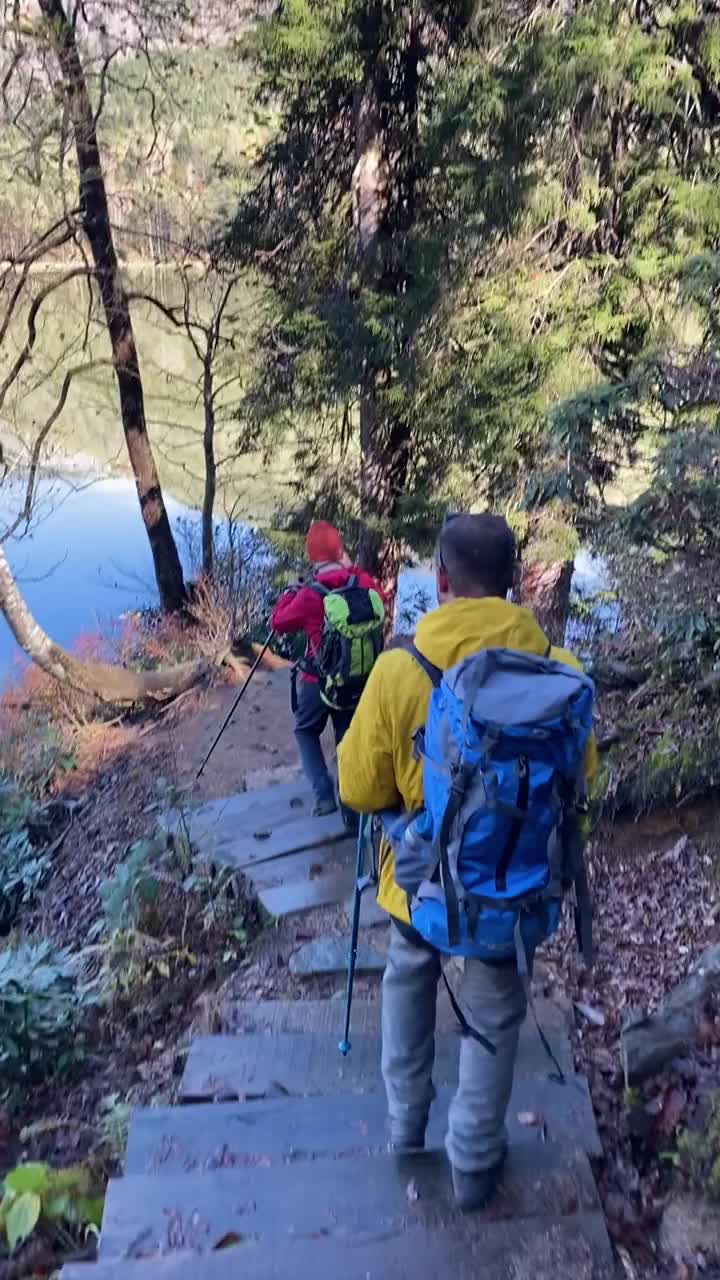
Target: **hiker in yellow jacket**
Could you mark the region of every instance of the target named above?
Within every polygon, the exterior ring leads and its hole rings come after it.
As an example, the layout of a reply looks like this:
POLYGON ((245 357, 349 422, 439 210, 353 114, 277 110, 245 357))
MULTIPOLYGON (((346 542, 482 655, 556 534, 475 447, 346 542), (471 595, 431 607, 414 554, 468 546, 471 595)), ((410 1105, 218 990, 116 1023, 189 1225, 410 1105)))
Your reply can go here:
MULTIPOLYGON (((458 1206, 465 1210, 480 1207, 493 1195, 506 1151, 505 1116, 510 1095, 520 1026, 526 1011, 525 991, 514 962, 489 963, 469 958, 465 960, 461 1000, 467 1019, 491 1040, 497 1049, 493 1057, 471 1038, 462 1039, 459 1088, 450 1110, 447 1144, 458 1206)), ((420 620, 414 642, 421 656, 443 671, 484 648, 504 648, 547 657, 550 643, 530 611, 507 601, 515 576, 517 553, 513 534, 503 518, 491 515, 460 515, 446 522, 438 540, 435 563, 439 607, 420 620)), ((388 1097, 391 1148, 401 1152, 422 1147, 434 1089, 432 1075, 437 986, 440 975, 440 955, 411 928, 407 894, 395 883, 393 855, 387 841, 382 844, 378 902, 392 917, 392 937, 383 985, 383 1073, 388 1097)), ((414 753, 413 735, 424 725, 432 686, 430 677, 408 651, 396 646, 381 656, 373 669, 351 725, 338 751, 339 781, 342 802, 360 814, 401 807, 409 812, 423 805, 422 765, 414 753)), ((548 656, 578 669, 580 663, 566 650, 553 648, 548 656)), ((596 768, 595 746, 591 739, 585 766, 590 775, 596 768)))

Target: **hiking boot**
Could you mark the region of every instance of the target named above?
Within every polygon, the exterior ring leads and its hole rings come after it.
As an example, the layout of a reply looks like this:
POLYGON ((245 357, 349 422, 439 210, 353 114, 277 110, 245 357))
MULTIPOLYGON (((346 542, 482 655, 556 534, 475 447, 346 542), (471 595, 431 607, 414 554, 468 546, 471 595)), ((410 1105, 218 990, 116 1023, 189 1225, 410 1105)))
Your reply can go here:
POLYGON ((338 807, 335 799, 332 795, 324 799, 316 801, 312 810, 312 817, 328 816, 336 812, 338 807))
POLYGON ((357 836, 359 832, 360 824, 359 815, 341 805, 342 818, 345 828, 348 835, 357 836))
POLYGON ((504 1161, 500 1161, 489 1169, 477 1172, 463 1172, 452 1165, 452 1177, 454 1194, 457 1207, 462 1212, 473 1212, 485 1208, 492 1199, 496 1193, 504 1161))
POLYGON ((392 1140, 388 1143, 388 1150, 391 1155, 400 1156, 408 1156, 421 1152, 425 1150, 425 1136, 424 1133, 406 1139, 392 1140))
POLYGON ((400 1156, 413 1154, 424 1150, 427 1119, 423 1125, 405 1128, 400 1125, 396 1126, 391 1124, 390 1129, 390 1136, 388 1144, 388 1151, 392 1154, 400 1156))

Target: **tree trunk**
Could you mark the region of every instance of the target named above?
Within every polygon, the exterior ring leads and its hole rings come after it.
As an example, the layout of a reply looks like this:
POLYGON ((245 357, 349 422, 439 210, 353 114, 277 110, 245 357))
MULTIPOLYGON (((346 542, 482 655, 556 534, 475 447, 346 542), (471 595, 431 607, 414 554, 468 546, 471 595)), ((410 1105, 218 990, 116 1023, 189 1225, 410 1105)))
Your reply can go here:
POLYGON ((39 0, 49 40, 59 62, 65 96, 73 125, 78 166, 83 225, 91 250, 113 355, 124 433, 143 518, 150 544, 162 607, 168 610, 179 610, 185 602, 185 590, 181 565, 165 506, 145 421, 144 398, 137 352, 127 296, 119 269, 111 224, 94 114, 76 41, 74 28, 68 20, 61 0, 39 0))
MULTIPOLYGON (((380 246, 381 230, 386 212, 388 184, 382 149, 379 94, 375 77, 381 20, 380 5, 369 5, 364 34, 368 68, 365 83, 357 91, 355 106, 355 164, 352 181, 353 218, 362 286, 366 291, 379 289, 382 269, 380 246)), ((381 443, 382 429, 378 414, 377 394, 380 371, 366 352, 360 391, 360 499, 361 528, 357 551, 358 563, 370 572, 379 573, 383 536, 381 522, 383 515, 383 461, 381 443)))
MULTIPOLYGON (((362 285, 366 291, 401 297, 406 284, 403 248, 397 239, 412 232, 415 216, 414 138, 417 121, 417 76, 419 49, 412 12, 408 9, 408 35, 405 59, 403 112, 407 120, 408 146, 390 158, 385 123, 396 106, 389 102, 382 56, 382 3, 368 4, 362 36, 366 78, 357 95, 355 107, 355 165, 352 184, 353 217, 362 285)), ((367 354, 360 391, 360 440, 361 458, 360 491, 361 528, 357 556, 359 565, 383 578, 386 585, 390 618, 394 612, 401 549, 399 540, 388 532, 388 525, 397 517, 399 502, 406 488, 410 458, 410 427, 406 420, 378 403, 383 388, 392 384, 393 368, 380 366, 367 354)))
POLYGON ((138 673, 103 663, 82 663, 52 641, 35 620, 18 588, 4 552, 0 545, 0 608, 17 642, 25 652, 46 674, 75 691, 111 704, 130 704, 148 700, 163 701, 178 695, 199 682, 210 671, 206 662, 182 664, 164 671, 138 673))
POLYGON ((574 561, 549 563, 535 562, 522 566, 520 598, 522 604, 531 609, 548 638, 555 645, 563 646, 569 610, 571 581, 574 567, 574 561))
POLYGON ((204 425, 203 442, 205 469, 202 517, 202 549, 203 573, 205 577, 211 578, 214 571, 214 510, 217 486, 217 467, 215 455, 215 412, 213 390, 213 368, 214 348, 208 347, 204 362, 203 391, 204 413, 204 425))

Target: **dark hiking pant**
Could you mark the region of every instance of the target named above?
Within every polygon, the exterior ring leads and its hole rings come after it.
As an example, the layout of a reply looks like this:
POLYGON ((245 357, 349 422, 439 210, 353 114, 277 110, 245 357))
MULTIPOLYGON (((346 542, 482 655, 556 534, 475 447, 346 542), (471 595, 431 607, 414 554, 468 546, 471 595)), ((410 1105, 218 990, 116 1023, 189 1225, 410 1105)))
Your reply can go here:
POLYGON ((335 786, 327 766, 321 742, 321 736, 330 717, 332 721, 336 744, 340 743, 352 720, 353 710, 341 711, 332 710, 322 701, 319 684, 299 680, 297 687, 297 703, 295 713, 295 732, 300 758, 306 775, 312 787, 316 802, 321 803, 335 799, 335 786))

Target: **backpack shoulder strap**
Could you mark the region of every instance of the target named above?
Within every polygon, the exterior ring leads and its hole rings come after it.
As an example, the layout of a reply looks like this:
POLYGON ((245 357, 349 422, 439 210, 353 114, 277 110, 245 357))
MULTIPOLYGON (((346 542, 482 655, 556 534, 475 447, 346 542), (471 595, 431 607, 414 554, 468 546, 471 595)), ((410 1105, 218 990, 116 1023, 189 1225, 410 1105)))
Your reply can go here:
POLYGON ((550 658, 552 650, 552 641, 548 640, 546 648, 544 652, 543 657, 546 659, 550 658))
POLYGON ((434 664, 431 663, 417 648, 413 642, 408 645, 406 650, 415 661, 426 673, 435 688, 439 687, 442 680, 443 674, 442 670, 434 664))
POLYGON ((326 587, 322 584, 315 580, 307 584, 306 584, 309 588, 319 594, 323 599, 331 593, 329 588, 326 587))

